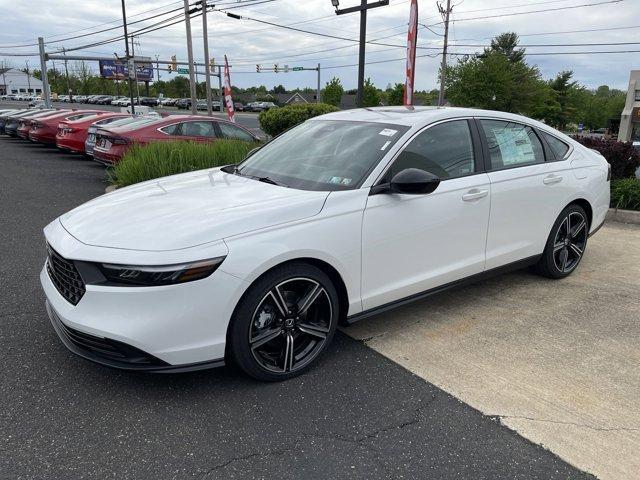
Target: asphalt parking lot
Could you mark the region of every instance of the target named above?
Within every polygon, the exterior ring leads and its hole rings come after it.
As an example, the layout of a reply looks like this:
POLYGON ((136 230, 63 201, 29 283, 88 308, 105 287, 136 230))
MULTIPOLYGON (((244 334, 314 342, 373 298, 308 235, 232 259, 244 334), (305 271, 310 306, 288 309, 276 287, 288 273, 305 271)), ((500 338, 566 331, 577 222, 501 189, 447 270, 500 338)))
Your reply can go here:
POLYGON ((2 176, 0 226, 0 350, 3 354, 0 375, 0 478, 22 479, 131 478, 337 478, 580 479, 593 477, 574 468, 549 451, 529 441, 503 425, 493 416, 485 415, 360 342, 340 333, 320 364, 306 375, 284 383, 264 384, 249 380, 232 367, 186 374, 160 375, 120 372, 86 362, 70 354, 58 340, 46 317, 38 276, 45 256, 42 228, 56 216, 105 191, 105 170, 96 163, 23 141, 0 137, 0 170, 2 176))

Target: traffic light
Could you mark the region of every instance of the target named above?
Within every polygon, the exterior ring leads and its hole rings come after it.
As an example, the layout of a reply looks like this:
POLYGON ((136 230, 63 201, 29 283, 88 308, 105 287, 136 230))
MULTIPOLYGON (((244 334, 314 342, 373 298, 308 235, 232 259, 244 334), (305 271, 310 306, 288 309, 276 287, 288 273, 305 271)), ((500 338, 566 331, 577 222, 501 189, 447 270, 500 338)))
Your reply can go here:
POLYGON ((284 65, 284 72, 287 73, 289 72, 289 65, 284 65))
POLYGON ((212 58, 210 60, 210 71, 211 73, 215 73, 215 60, 216 59, 212 58))
POLYGON ((256 66, 256 72, 259 73, 261 72, 261 67, 258 63, 256 66))
POLYGON ((274 72, 277 73, 279 72, 279 66, 278 64, 274 64, 274 72))
POLYGON ((167 70, 170 74, 173 71, 172 66, 170 63, 168 66, 167 64, 167 70))
POLYGON ((172 65, 171 63, 172 71, 176 72, 178 67, 177 64, 177 58, 175 54, 171 56, 172 65))

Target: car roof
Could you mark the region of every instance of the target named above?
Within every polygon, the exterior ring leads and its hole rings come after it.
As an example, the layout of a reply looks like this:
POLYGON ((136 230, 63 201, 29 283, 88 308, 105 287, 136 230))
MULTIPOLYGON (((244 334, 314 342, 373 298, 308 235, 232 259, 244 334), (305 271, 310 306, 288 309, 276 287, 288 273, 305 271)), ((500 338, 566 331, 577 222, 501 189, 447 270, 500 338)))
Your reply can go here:
POLYGON ((327 114, 311 119, 312 121, 320 119, 371 122, 393 124, 414 127, 420 127, 436 121, 464 117, 489 117, 522 122, 549 129, 549 127, 533 119, 512 113, 479 109, 455 107, 438 107, 422 106, 416 107, 391 106, 387 107, 378 107, 344 110, 327 114))

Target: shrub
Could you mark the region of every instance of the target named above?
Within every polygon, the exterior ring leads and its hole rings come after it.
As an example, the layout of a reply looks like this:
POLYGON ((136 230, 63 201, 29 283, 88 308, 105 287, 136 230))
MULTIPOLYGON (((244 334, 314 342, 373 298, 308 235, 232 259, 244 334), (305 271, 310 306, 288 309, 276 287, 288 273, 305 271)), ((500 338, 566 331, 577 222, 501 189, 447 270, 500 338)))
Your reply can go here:
POLYGON ((617 208, 635 210, 640 210, 640 179, 632 178, 613 181, 611 187, 611 206, 617 208))
POLYGON ((579 136, 573 138, 586 147, 599 151, 611 165, 612 169, 612 179, 620 179, 634 177, 636 169, 640 166, 640 153, 635 149, 631 143, 619 142, 613 139, 609 139, 579 136))
POLYGON ((219 140, 209 143, 183 142, 155 142, 145 145, 134 145, 126 154, 123 159, 110 170, 110 179, 113 184, 120 186, 125 186, 152 179, 180 173, 226 165, 242 161, 251 149, 256 148, 260 144, 234 140, 219 140))
POLYGON ((264 111, 259 114, 259 121, 262 130, 269 135, 276 136, 290 128, 304 122, 308 119, 313 117, 340 110, 331 105, 320 103, 318 104, 310 103, 289 105, 282 108, 277 108, 264 111))

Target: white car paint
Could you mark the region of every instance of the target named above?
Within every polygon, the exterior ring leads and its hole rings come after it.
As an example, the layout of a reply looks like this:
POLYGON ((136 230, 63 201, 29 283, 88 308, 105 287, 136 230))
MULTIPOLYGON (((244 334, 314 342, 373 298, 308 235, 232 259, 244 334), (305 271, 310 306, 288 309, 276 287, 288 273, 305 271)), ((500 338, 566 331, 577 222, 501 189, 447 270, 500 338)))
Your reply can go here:
POLYGON ((348 315, 354 315, 475 274, 539 254, 559 213, 576 198, 586 200, 593 209, 592 232, 603 222, 609 203, 608 165, 602 157, 541 123, 513 114, 454 108, 408 110, 400 107, 342 111, 317 118, 402 125, 410 127, 370 172, 359 188, 341 191, 305 191, 273 185, 213 169, 154 180, 99 197, 58 218, 45 228, 46 241, 62 256, 72 260, 130 265, 167 265, 226 256, 219 268, 209 277, 189 283, 152 287, 123 287, 88 284, 80 302, 75 307, 59 293, 44 268, 40 278, 50 307, 65 325, 90 334, 125 342, 177 367, 224 358, 227 328, 235 307, 252 282, 273 267, 292 259, 314 259, 334 268, 344 284, 347 295, 348 315), (403 148, 420 131, 438 122, 463 118, 494 118, 524 123, 556 136, 572 147, 565 160, 498 171, 483 172, 444 181, 429 195, 369 194, 372 187, 403 148))

